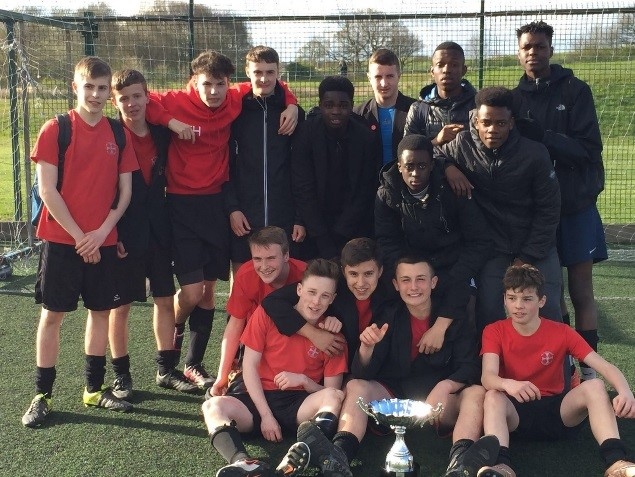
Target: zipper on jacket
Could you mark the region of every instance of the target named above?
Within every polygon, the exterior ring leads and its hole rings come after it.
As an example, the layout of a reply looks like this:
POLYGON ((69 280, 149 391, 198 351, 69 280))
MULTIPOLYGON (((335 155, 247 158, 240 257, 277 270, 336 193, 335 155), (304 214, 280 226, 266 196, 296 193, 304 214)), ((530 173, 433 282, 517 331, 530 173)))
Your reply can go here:
POLYGON ((261 102, 257 98, 258 102, 263 110, 263 189, 264 221, 264 226, 268 226, 268 171, 267 148, 267 123, 268 119, 267 98, 263 97, 261 102))

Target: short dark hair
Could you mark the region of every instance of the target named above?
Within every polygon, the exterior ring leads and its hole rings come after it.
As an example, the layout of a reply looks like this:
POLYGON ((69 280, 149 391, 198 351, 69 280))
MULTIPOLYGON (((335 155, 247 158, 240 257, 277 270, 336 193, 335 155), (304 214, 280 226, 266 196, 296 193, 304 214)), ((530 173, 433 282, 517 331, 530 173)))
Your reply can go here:
POLYGON ((74 74, 84 78, 97 78, 108 77, 110 83, 112 76, 112 71, 108 63, 96 56, 86 56, 79 60, 79 62, 75 65, 74 74))
POLYGON ((451 41, 447 41, 440 44, 435 48, 434 53, 435 53, 440 50, 447 50, 456 51, 460 53, 464 60, 465 54, 463 49, 458 43, 451 41))
POLYGON ((375 261, 379 268, 382 266, 383 258, 380 247, 378 245, 374 240, 364 237, 349 240, 344 246, 341 253, 340 261, 342 268, 346 266, 355 266, 371 260, 375 261))
POLYGON ((133 69, 126 69, 117 71, 113 74, 111 82, 112 89, 116 91, 120 91, 124 88, 136 84, 142 84, 143 89, 146 93, 148 92, 147 83, 145 78, 143 74, 137 70, 133 69))
POLYGON ((400 142, 397 149, 397 160, 400 161, 403 152, 407 150, 410 151, 424 150, 428 153, 431 159, 433 158, 433 146, 429 138, 425 136, 417 134, 411 134, 402 138, 400 142))
POLYGON ((230 59, 226 56, 214 50, 205 50, 192 60, 191 65, 191 75, 206 74, 218 79, 229 78, 234 74, 235 68, 230 59))
POLYGON ((335 91, 343 92, 348 95, 352 104, 354 95, 354 86, 350 80, 344 76, 338 75, 336 76, 327 76, 320 82, 318 90, 319 97, 320 101, 324 98, 323 97, 326 92, 335 91))
POLYGON ((504 107, 511 111, 513 110, 513 94, 509 89, 502 87, 488 87, 482 89, 476 94, 475 99, 476 109, 478 110, 482 105, 494 107, 504 107))
POLYGON ((522 26, 516 30, 517 37, 519 40, 522 35, 527 33, 534 34, 544 34, 547 38, 550 46, 552 45, 553 31, 553 27, 544 22, 541 20, 539 21, 535 21, 528 24, 522 26))
POLYGON ((510 290, 516 291, 519 290, 521 291, 534 288, 539 298, 544 297, 544 288, 545 282, 544 275, 535 267, 529 264, 525 264, 521 265, 513 265, 508 267, 503 278, 503 286, 505 291, 510 290))
POLYGON ((280 61, 277 51, 270 47, 259 45, 252 48, 247 52, 246 57, 246 67, 248 67, 250 62, 256 62, 275 63, 279 66, 280 61))
POLYGON ((251 248, 252 245, 266 247, 276 244, 280 246, 283 254, 289 253, 289 244, 287 234, 282 228, 274 226, 267 226, 258 230, 249 236, 248 243, 251 248))
POLYGON ((398 57, 392 50, 385 48, 379 48, 373 52, 369 59, 369 66, 373 63, 386 66, 390 66, 394 65, 397 66, 397 71, 400 72, 401 68, 400 62, 398 57))
POLYGON ((395 275, 397 268, 400 264, 410 264, 412 265, 420 263, 424 263, 428 265, 431 271, 431 275, 432 277, 436 276, 436 272, 434 267, 428 259, 422 256, 418 255, 404 255, 397 259, 395 266, 395 275))
POLYGON ((338 265, 333 261, 321 258, 317 258, 308 262, 302 277, 302 283, 309 277, 314 276, 332 279, 337 283, 340 275, 340 271, 338 265))

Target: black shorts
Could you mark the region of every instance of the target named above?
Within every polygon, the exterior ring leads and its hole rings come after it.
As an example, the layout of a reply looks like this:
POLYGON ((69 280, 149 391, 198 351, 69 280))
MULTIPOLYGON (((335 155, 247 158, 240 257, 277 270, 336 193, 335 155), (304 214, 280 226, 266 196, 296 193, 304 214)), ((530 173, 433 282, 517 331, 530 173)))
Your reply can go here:
POLYGON ((77 309, 78 300, 81 295, 85 307, 90 310, 97 311, 103 311, 119 307, 121 304, 116 285, 116 269, 117 265, 116 246, 100 247, 101 260, 96 264, 88 264, 84 262, 81 256, 77 254, 74 246, 45 241, 42 247, 40 257, 35 288, 35 301, 45 309, 55 312, 69 312, 77 309))
POLYGON ((136 257, 128 256, 118 261, 117 270, 118 277, 117 284, 122 305, 134 302, 147 302, 146 278, 149 278, 151 295, 155 297, 167 297, 172 296, 176 293, 170 251, 160 246, 156 241, 151 238, 146 257, 136 257))
MULTIPOLYGON (((283 434, 291 435, 295 437, 298 425, 297 420, 297 415, 300 407, 309 395, 306 391, 299 391, 265 390, 264 394, 268 404, 274 416, 281 428, 283 434)), ((253 416, 254 425, 253 434, 260 433, 261 419, 260 415, 255 405, 251 399, 248 393, 238 393, 236 394, 228 394, 242 402, 246 406, 253 416)))
POLYGON ((223 193, 207 195, 189 195, 167 194, 167 200, 173 235, 173 247, 174 271, 181 286, 208 280, 213 281, 219 279, 225 281, 229 279, 229 247, 230 233, 229 220, 224 211, 224 204, 223 193))
POLYGON ((429 377, 421 376, 415 376, 402 379, 378 379, 377 382, 381 384, 393 397, 401 399, 409 399, 425 401, 429 393, 439 382, 437 378, 431 379, 429 377))
POLYGON ((542 397, 538 400, 520 403, 511 397, 509 398, 518 413, 519 419, 519 424, 513 435, 533 440, 556 440, 569 437, 574 434, 582 424, 572 427, 568 427, 563 423, 560 411, 562 401, 565 395, 564 393, 559 395, 542 397))

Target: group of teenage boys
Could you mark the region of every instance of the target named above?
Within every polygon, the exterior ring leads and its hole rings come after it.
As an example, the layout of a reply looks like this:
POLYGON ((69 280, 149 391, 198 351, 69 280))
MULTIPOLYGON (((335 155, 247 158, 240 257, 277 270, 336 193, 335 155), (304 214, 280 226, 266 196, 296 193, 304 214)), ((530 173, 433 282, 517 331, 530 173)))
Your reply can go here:
POLYGON ((415 101, 399 92, 400 62, 392 51, 380 48, 370 57, 368 75, 375 97, 353 110, 354 86, 345 76, 328 76, 319 85, 319 106, 304 116, 288 87, 279 80, 279 57, 271 47, 253 47, 246 56, 247 83, 229 86, 235 68, 226 56, 207 50, 192 61, 192 75, 184 90, 149 94, 144 76, 134 69, 114 73, 100 58, 86 57, 77 64, 73 81, 78 107, 69 112, 72 132, 62 171, 59 160, 57 119, 44 124, 32 154, 45 207, 36 232, 43 241, 35 298, 42 307, 36 342, 36 395, 21 421, 26 427, 40 426, 50 412, 62 317, 76 308, 80 294, 87 310, 85 405, 129 412, 132 392, 127 326, 131 302, 146 300, 146 276, 153 296, 158 385, 186 393, 207 390, 203 411, 212 446, 229 462, 217 476, 297 475, 312 463, 326 476, 352 476, 349 466, 366 432, 367 420, 355 401, 399 397, 444 404, 444 411, 435 423, 438 434, 453 434, 447 476, 514 476, 509 453, 509 432, 540 438, 564 437, 588 416, 610 477, 634 477, 635 469, 619 436, 615 416, 635 418, 635 399, 622 373, 597 355, 597 318, 592 285, 592 264, 607 257, 596 200, 603 187, 600 135, 590 89, 569 70, 551 64, 553 28, 541 21, 518 29, 519 59, 525 72, 516 89, 486 88, 478 92, 463 78, 467 70, 462 48, 452 41, 439 44, 432 57, 432 81, 415 101), (215 313, 215 281, 229 279, 230 261, 235 268, 217 378, 202 365, 215 313), (290 431, 298 438, 275 470, 247 453, 242 438, 257 433, 275 443, 290 431), (560 266, 567 266, 577 334, 560 322, 566 315, 560 266), (125 144, 120 152, 113 125, 101 113, 111 96, 125 130, 125 144), (579 360, 584 381, 569 391, 569 355, 579 360), (187 321, 190 340, 183 373, 177 369, 187 321), (104 383, 108 342, 116 381, 111 388, 104 383), (611 403, 596 369, 617 390, 611 403), (475 300, 475 322, 468 312, 475 300))

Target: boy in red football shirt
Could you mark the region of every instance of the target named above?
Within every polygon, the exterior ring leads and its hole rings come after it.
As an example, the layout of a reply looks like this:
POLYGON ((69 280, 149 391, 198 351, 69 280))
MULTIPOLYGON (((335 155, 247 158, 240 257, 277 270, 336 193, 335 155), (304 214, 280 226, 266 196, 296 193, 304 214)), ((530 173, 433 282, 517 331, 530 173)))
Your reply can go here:
POLYGON ((76 309, 80 294, 89 311, 86 328, 85 352, 86 358, 86 386, 83 398, 84 405, 123 411, 131 411, 131 404, 116 397, 104 384, 109 310, 118 306, 115 274, 117 233, 115 226, 129 204, 131 193, 131 172, 139 168, 127 132, 125 149, 119 152, 111 125, 102 113, 110 95, 111 68, 98 57, 85 57, 76 64, 72 86, 77 98, 77 107, 69 112, 71 124, 71 141, 65 154, 62 185, 58 191, 58 121, 50 120, 42 127, 31 156, 37 167, 40 194, 44 203, 36 234, 43 242, 36 286, 36 302, 43 304, 36 339, 36 395, 22 419, 23 426, 32 427, 39 426, 50 412, 52 391, 59 351, 61 326, 65 313, 76 309))
MULTIPOLYGON (((247 321, 254 311, 260 304, 264 297, 274 290, 278 289, 285 285, 299 282, 306 267, 304 262, 289 257, 289 242, 285 231, 279 227, 267 226, 250 235, 248 241, 252 259, 241 266, 235 275, 231 292, 226 308, 229 317, 222 339, 220 360, 216 382, 211 388, 211 396, 220 396, 227 392, 232 365, 240 344, 240 338, 245 328, 247 321)), ((242 380, 232 379, 232 388, 242 380)))
POLYGON ((626 448, 620 439, 616 418, 635 418, 635 399, 624 376, 619 369, 605 360, 590 347, 583 338, 567 325, 541 318, 539 313, 546 300, 543 290, 545 280, 540 271, 529 264, 508 267, 503 280, 505 305, 509 318, 493 323, 484 328, 482 343, 482 384, 487 390, 484 405, 484 432, 498 436, 501 446, 496 466, 482 468, 478 473, 478 477, 515 477, 509 457, 510 432, 537 439, 554 439, 569 436, 588 416, 591 429, 600 447, 600 453, 606 465, 605 477, 626 477, 635 475, 635 463, 628 461, 626 448), (591 379, 566 392, 562 368, 568 354, 588 365, 601 374, 616 391, 618 395, 611 401, 601 379, 591 379))
MULTIPOLYGON (((175 349, 180 350, 186 321, 189 316, 190 344, 186 358, 184 375, 201 388, 209 388, 215 381, 206 371, 202 363, 211 331, 215 305, 214 292, 216 279, 229 280, 229 249, 230 227, 224 208, 223 186, 229 179, 229 148, 230 126, 240 113, 242 106, 242 97, 250 91, 251 83, 243 83, 230 87, 230 78, 236 70, 229 58, 215 51, 209 50, 202 53, 191 62, 192 75, 185 89, 158 94, 153 92, 145 114, 149 122, 168 126, 174 133, 169 149, 166 174, 168 207, 173 230, 174 270, 180 285, 175 304, 175 349)), ((291 111, 281 114, 280 134, 291 134, 297 122, 296 100, 287 88, 285 97, 291 111)))
MULTIPOLYGON (((344 395, 340 389, 343 375, 347 370, 346 353, 330 358, 320 351, 307 339, 298 335, 288 337, 280 334, 271 319, 259 306, 251 317, 241 338, 245 346, 243 373, 248 392, 211 398, 203 404, 203 411, 213 447, 231 464, 219 470, 216 476, 247 475, 270 475, 267 463, 249 458, 240 435, 259 431, 269 441, 280 442, 283 431, 294 432, 298 427, 298 438, 305 442, 294 444, 281 465, 281 474, 286 471, 295 473, 306 466, 309 455, 313 453, 312 442, 303 432, 308 428, 316 428, 327 434, 334 434, 337 424, 337 418, 344 395)), ((302 280, 296 287, 299 299, 296 309, 314 327, 324 320, 324 314, 334 298, 339 270, 335 263, 322 259, 318 259, 309 263, 302 280)), ((320 459, 323 473, 327 467, 337 468, 345 458, 344 454, 328 456, 313 455, 310 460, 320 459)))

